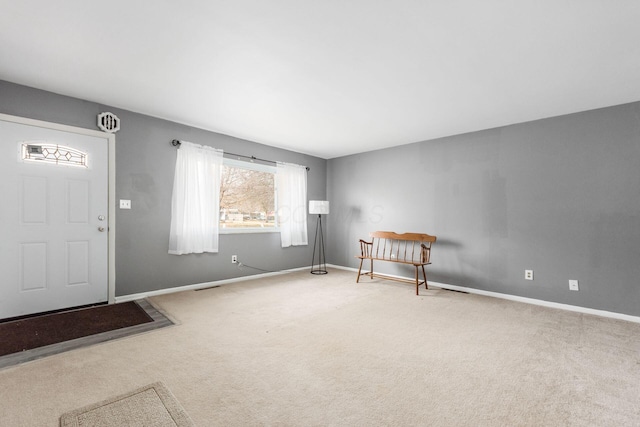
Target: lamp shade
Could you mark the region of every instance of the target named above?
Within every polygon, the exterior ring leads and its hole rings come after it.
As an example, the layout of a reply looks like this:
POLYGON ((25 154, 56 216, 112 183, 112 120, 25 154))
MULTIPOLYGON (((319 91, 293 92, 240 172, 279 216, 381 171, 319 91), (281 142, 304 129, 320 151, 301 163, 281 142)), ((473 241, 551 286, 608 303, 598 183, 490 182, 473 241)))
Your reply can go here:
POLYGON ((310 200, 309 203, 309 213, 312 214, 329 214, 329 201, 324 201, 310 200))

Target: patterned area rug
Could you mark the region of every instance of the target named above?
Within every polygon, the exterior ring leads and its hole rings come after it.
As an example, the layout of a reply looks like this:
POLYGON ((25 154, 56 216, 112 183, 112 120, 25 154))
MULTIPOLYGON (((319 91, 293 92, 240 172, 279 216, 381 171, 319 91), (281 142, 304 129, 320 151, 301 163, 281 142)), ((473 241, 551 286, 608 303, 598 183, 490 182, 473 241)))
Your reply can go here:
POLYGON ((91 426, 100 427, 141 426, 168 427, 181 427, 194 426, 194 424, 182 407, 169 390, 162 382, 156 382, 128 393, 76 410, 66 413, 59 418, 61 427, 91 426))

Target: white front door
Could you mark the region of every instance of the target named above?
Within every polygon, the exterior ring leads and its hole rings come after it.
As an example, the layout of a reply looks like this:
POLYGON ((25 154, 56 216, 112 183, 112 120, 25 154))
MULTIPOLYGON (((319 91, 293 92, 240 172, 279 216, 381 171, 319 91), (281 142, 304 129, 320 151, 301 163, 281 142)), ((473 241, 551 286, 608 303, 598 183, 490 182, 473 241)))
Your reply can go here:
POLYGON ((109 137, 99 137, 98 131, 90 135, 0 119, 0 193, 1 201, 0 230, 0 319, 107 301, 109 300, 109 137))

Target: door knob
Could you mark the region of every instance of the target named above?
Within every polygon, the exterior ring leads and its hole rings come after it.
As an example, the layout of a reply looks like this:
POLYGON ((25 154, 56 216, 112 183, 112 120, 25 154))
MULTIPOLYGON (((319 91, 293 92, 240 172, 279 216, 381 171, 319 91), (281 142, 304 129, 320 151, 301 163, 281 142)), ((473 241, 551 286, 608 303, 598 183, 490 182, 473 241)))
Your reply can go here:
POLYGON ((98 227, 98 231, 103 232, 105 231, 105 228, 103 227, 98 227))

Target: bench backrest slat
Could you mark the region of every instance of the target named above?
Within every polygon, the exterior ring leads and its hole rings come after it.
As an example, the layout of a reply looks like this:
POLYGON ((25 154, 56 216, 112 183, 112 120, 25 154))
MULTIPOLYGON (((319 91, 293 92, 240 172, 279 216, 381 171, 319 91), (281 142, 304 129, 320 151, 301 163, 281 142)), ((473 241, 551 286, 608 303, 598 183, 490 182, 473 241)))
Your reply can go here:
POLYGON ((378 231, 369 233, 372 239, 371 243, 373 247, 372 253, 375 253, 375 258, 382 259, 395 260, 405 262, 428 263, 430 259, 431 244, 436 241, 436 237, 427 234, 415 233, 406 233, 400 234, 393 232, 378 231), (410 243, 412 249, 407 249, 410 243))

